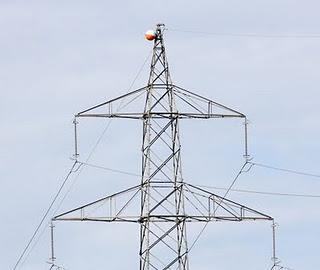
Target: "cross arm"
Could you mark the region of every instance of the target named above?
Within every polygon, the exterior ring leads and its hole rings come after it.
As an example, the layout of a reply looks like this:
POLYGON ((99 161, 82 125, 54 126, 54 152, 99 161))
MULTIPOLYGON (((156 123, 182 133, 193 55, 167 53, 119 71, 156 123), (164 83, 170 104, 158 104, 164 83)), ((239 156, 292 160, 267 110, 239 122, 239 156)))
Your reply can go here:
POLYGON ((187 219, 198 221, 208 222, 211 221, 220 221, 224 220, 229 221, 262 220, 274 220, 271 216, 254 209, 221 196, 215 194, 197 186, 189 184, 185 184, 185 196, 187 204, 189 209, 189 213, 194 213, 187 219))
POLYGON ((91 221, 114 222, 139 222, 139 214, 131 208, 131 204, 135 201, 139 200, 139 196, 138 196, 141 186, 142 185, 138 185, 105 197, 81 206, 65 212, 53 217, 52 221, 91 221))
POLYGON ((139 98, 143 97, 143 95, 146 91, 148 87, 143 87, 136 90, 132 91, 128 93, 107 101, 91 107, 80 112, 75 115, 77 117, 99 117, 97 116, 104 117, 115 117, 123 115, 128 118, 133 117, 136 115, 133 113, 122 114, 117 112, 122 109, 120 108, 126 106, 133 101, 139 98), (127 100, 127 104, 123 103, 127 100), (130 98, 129 102, 128 98, 130 98))
POLYGON ((197 94, 178 86, 174 85, 173 84, 173 88, 176 99, 176 101, 184 104, 187 109, 188 107, 190 112, 188 117, 197 118, 245 118, 246 116, 242 113, 238 111, 226 106, 207 98, 197 94))

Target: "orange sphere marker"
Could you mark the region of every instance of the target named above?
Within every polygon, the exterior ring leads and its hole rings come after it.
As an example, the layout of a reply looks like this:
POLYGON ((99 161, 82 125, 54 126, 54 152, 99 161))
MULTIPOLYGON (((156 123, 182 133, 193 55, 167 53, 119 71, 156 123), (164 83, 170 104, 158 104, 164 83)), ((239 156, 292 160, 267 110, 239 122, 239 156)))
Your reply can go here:
POLYGON ((148 30, 145 34, 145 36, 146 40, 151 41, 155 39, 156 37, 156 32, 153 30, 148 30))

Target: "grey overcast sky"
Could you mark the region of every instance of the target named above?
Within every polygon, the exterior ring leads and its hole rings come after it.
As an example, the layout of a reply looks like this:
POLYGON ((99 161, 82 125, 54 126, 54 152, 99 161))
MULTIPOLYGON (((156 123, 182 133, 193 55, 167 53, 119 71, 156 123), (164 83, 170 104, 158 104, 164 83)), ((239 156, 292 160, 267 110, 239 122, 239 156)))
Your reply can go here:
MULTIPOLYGON (((72 163, 73 140, 72 119, 74 114, 80 110, 126 92, 150 52, 152 44, 144 40, 143 33, 159 22, 165 23, 168 29, 165 36, 171 75, 175 83, 245 113, 250 121, 250 153, 256 162, 319 174, 320 129, 319 124, 320 38, 287 38, 243 37, 181 32, 173 29, 203 32, 228 33, 256 33, 262 35, 320 35, 320 1, 273 0, 243 1, 216 0, 180 1, 80 1, 30 1, 0 0, 0 113, 1 117, 0 150, 1 192, 0 269, 12 269, 15 263, 51 201, 72 163)), ((68 269, 138 269, 138 226, 129 224, 59 223, 56 228, 56 249, 57 263, 68 269)), ((210 186, 227 187, 243 163, 242 152, 242 121, 212 120, 181 124, 184 175, 188 182, 210 186)), ((319 248, 320 227, 319 198, 305 198, 259 195, 232 192, 228 197, 273 216, 279 224, 277 232, 278 255, 283 265, 295 270, 320 269, 319 248)), ((190 269, 205 270, 214 269, 265 270, 271 267, 271 223, 211 223, 190 255, 190 269)), ((91 159, 92 163, 123 170, 139 173, 141 124, 128 121, 113 121, 91 159)), ((77 179, 73 175, 65 190, 71 190, 59 211, 66 210, 137 183, 140 179, 85 167, 77 179)), ((320 179, 253 167, 251 171, 241 176, 235 187, 241 189, 288 193, 302 193, 320 195, 320 179)), ((47 262, 50 255, 49 230, 45 229, 24 263, 18 269, 49 269, 47 262)), ((81 159, 85 160, 98 137, 106 125, 106 121, 88 120, 80 123, 79 138, 81 159)), ((134 85, 133 89, 147 84, 149 60, 134 85)))

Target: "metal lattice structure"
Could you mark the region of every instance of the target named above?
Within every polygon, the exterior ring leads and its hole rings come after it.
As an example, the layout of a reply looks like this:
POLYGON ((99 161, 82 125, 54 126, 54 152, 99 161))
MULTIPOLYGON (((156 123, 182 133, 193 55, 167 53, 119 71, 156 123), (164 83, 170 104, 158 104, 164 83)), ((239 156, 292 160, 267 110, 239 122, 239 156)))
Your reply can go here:
POLYGON ((185 182, 182 177, 181 162, 181 146, 179 138, 179 122, 184 119, 238 118, 247 119, 244 114, 173 84, 170 76, 163 36, 164 25, 158 24, 156 30, 156 37, 154 41, 150 73, 147 86, 85 110, 77 114, 75 118, 94 117, 136 119, 143 122, 142 156, 142 176, 140 184, 115 194, 100 199, 56 216, 53 220, 76 221, 131 222, 140 224, 140 270, 159 269, 174 269, 185 270, 189 269, 187 230, 187 224, 191 222, 200 222, 205 223, 214 221, 273 220, 270 216, 185 182), (115 112, 114 108, 119 108, 115 112))

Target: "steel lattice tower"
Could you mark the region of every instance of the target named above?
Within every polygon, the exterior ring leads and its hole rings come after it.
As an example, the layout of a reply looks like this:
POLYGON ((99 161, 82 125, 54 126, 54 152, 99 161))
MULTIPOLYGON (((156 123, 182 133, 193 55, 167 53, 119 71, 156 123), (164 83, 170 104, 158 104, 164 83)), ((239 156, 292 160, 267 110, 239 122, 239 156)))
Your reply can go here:
POLYGON ((75 118, 91 117, 137 119, 143 122, 142 157, 142 176, 140 184, 61 214, 52 219, 57 220, 117 222, 131 222, 140 224, 140 270, 159 269, 174 269, 185 270, 189 269, 187 234, 187 224, 191 222, 199 222, 206 223, 212 221, 272 220, 272 217, 183 181, 181 170, 181 146, 179 138, 179 122, 183 119, 240 118, 246 118, 244 114, 175 85, 171 81, 164 43, 163 35, 164 25, 158 24, 156 30, 156 37, 154 41, 150 73, 147 86, 90 108, 77 114, 75 118), (113 107, 119 107, 115 112, 113 107))

